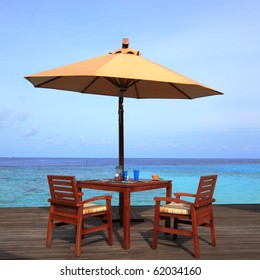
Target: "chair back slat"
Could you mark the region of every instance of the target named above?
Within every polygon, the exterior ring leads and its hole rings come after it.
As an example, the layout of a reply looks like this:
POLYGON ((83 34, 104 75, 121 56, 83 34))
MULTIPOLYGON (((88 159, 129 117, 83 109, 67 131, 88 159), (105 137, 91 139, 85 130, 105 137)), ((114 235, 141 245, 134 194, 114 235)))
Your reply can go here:
POLYGON ((77 203, 79 202, 78 190, 77 189, 76 180, 74 176, 50 175, 48 175, 48 181, 52 200, 53 199, 57 199, 61 201, 67 201, 77 203))
POLYGON ((195 202, 194 204, 199 207, 201 205, 205 205, 207 202, 212 203, 213 195, 217 179, 217 175, 209 175, 207 176, 201 176, 197 192, 195 202))

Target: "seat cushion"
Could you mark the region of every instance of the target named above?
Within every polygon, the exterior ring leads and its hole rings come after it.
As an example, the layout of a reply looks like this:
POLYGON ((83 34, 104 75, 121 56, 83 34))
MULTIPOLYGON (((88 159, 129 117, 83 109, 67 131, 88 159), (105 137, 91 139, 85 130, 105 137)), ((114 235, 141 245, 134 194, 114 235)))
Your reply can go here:
POLYGON ((176 203, 172 202, 172 203, 164 205, 160 207, 160 212, 163 213, 175 214, 188 215, 190 214, 190 209, 189 205, 188 205, 181 203, 176 203))
POLYGON ((85 203, 84 206, 83 210, 83 214, 88 214, 100 212, 106 211, 107 209, 106 205, 102 205, 93 203, 85 203))

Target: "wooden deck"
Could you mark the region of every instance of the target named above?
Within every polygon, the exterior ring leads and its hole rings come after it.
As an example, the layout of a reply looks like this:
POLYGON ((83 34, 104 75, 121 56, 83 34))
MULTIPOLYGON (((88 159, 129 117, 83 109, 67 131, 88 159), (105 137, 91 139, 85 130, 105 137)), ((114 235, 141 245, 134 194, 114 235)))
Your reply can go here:
MULTIPOLYGON (((0 259, 75 259, 74 252, 74 227, 70 226, 56 229, 53 236, 53 243, 51 248, 45 248, 45 243, 46 229, 48 214, 48 208, 0 208, 0 259)), ((191 253, 193 249, 193 245, 192 240, 188 237, 180 237, 174 242, 169 235, 160 234, 158 246, 157 250, 151 249, 151 245, 153 229, 153 222, 154 208, 149 206, 134 206, 134 210, 143 216, 145 222, 139 222, 131 223, 131 247, 128 251, 121 247, 122 241, 122 229, 117 222, 113 222, 114 241, 114 245, 110 247, 106 243, 104 233, 96 233, 85 238, 82 245, 81 256, 77 259, 112 259, 123 260, 130 259, 135 260, 140 259, 163 260, 161 259, 184 260, 194 259, 191 253)), ((200 237, 201 259, 208 260, 247 260, 260 260, 260 204, 248 204, 246 205, 238 204, 236 205, 215 205, 214 207, 217 241, 217 247, 213 248, 209 243, 210 237, 208 229, 200 229, 200 237)), ((93 220, 90 222, 97 222, 93 220)))

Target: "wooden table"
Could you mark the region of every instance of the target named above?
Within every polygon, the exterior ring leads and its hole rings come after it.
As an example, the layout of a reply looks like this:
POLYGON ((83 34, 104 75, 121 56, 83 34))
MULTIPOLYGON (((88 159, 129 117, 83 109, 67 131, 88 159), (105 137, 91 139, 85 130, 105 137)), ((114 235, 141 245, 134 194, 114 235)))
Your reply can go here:
MULTIPOLYGON (((137 192, 150 190, 163 188, 166 189, 166 196, 171 198, 172 192, 172 184, 170 180, 150 181, 152 180, 136 181, 128 181, 124 182, 108 180, 85 180, 83 181, 77 181, 78 188, 82 189, 83 188, 101 190, 117 192, 119 193, 119 209, 120 220, 123 225, 123 248, 128 249, 130 248, 130 217, 131 211, 130 194, 133 192, 137 192)), ((155 203, 152 200, 151 203, 155 203)))

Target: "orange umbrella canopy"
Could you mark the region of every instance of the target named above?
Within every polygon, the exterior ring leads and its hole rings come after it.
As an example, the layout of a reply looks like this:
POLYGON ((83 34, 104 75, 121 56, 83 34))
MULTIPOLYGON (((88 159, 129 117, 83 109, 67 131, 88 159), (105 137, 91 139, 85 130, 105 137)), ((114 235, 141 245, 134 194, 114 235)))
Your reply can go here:
POLYGON ((123 97, 136 98, 157 98, 190 99, 221 94, 223 93, 182 75, 167 68, 142 57, 139 51, 134 50, 128 47, 128 39, 123 39, 123 43, 122 48, 111 52, 105 55, 75 63, 24 77, 36 87, 58 89, 72 91, 83 93, 98 94, 119 97, 119 164, 124 170, 124 150, 123 97))
POLYGON ((115 96, 121 95, 119 89, 125 89, 124 97, 139 98, 166 98, 189 99, 220 94, 222 93, 162 66, 142 57, 139 52, 129 48, 123 41, 123 48, 109 53, 105 55, 75 63, 24 77, 28 80, 36 87, 57 89, 87 93, 115 96))

